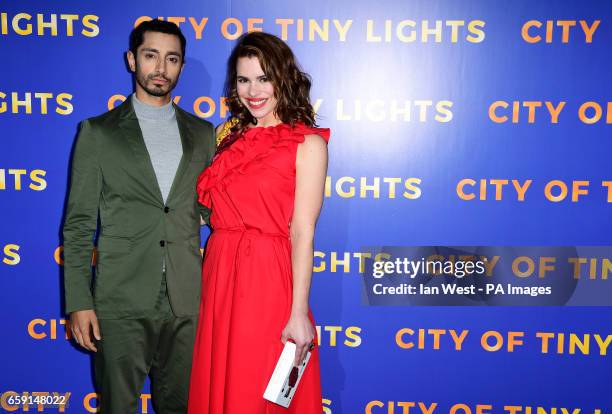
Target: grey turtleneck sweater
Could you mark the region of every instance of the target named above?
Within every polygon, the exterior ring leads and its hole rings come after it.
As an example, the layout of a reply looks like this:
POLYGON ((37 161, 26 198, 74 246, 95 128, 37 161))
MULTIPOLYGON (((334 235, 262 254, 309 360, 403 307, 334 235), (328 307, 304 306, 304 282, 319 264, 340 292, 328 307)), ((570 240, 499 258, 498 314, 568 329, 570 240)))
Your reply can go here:
POLYGON ((164 201, 166 201, 172 185, 182 154, 182 146, 174 107, 171 102, 160 107, 148 105, 138 100, 135 94, 132 94, 132 100, 134 108, 153 167, 164 201))

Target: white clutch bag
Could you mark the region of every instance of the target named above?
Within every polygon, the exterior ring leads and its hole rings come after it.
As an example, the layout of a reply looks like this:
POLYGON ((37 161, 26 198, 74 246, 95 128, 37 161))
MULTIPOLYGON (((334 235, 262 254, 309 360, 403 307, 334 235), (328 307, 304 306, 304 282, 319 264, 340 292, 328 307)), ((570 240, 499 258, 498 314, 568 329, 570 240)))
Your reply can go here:
POLYGON ((298 367, 294 367, 293 364, 295 357, 296 345, 288 340, 285 345, 271 377, 267 387, 264 393, 264 399, 288 408, 295 393, 298 385, 309 360, 311 356, 311 348, 302 362, 298 367))

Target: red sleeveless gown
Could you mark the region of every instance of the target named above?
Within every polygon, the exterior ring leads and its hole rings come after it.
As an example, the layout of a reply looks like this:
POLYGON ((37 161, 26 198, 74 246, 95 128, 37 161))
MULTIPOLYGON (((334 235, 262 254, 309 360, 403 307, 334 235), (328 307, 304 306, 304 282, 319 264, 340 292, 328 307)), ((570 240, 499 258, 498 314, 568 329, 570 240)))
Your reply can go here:
POLYGON ((289 318, 292 302, 292 272, 289 227, 294 205, 296 149, 307 134, 318 134, 328 141, 329 129, 310 128, 298 123, 294 128, 286 124, 271 127, 257 127, 248 130, 230 146, 218 154, 211 165, 199 176, 197 187, 200 203, 212 209, 210 221, 213 230, 207 245, 203 266, 202 298, 194 353, 189 396, 189 414, 321 414, 322 406, 318 347, 314 350, 290 407, 286 409, 263 399, 265 389, 282 350, 281 333, 289 318))

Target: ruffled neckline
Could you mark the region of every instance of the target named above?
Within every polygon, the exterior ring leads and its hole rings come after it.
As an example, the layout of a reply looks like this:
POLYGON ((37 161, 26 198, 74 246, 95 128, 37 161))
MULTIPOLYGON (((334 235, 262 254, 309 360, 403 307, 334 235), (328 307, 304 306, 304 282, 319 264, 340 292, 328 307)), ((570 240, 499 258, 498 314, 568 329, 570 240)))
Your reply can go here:
POLYGON ((304 135, 315 134, 319 135, 322 137, 328 142, 330 134, 330 130, 327 128, 323 128, 309 127, 302 123, 298 123, 294 126, 284 123, 280 123, 272 126, 256 126, 248 129, 243 132, 242 139, 248 140, 263 136, 264 135, 269 135, 277 140, 287 138, 287 135, 291 135, 294 138, 298 138, 298 142, 304 142, 304 135))
POLYGON ((305 135, 315 134, 319 135, 328 143, 330 136, 330 129, 309 127, 300 122, 293 126, 283 123, 275 125, 266 127, 261 126, 250 128, 243 132, 241 136, 227 148, 215 156, 211 165, 200 174, 197 183, 198 198, 200 203, 211 208, 210 191, 222 181, 231 179, 235 174, 243 174, 247 165, 265 156, 272 151, 280 148, 305 142, 305 135))

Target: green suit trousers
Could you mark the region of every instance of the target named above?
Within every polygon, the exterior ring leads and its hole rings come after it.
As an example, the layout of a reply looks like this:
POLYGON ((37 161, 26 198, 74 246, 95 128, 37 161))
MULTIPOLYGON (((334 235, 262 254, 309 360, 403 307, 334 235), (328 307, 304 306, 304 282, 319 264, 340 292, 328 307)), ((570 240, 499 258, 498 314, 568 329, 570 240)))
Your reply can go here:
POLYGON ((139 397, 148 374, 151 378, 152 402, 157 414, 185 414, 187 410, 188 394, 192 355, 197 324, 197 316, 176 317, 171 310, 164 277, 154 312, 150 316, 133 319, 99 319, 102 341, 95 341, 98 351, 94 357, 96 386, 101 395, 99 401, 102 414, 131 414, 139 412, 139 397))

